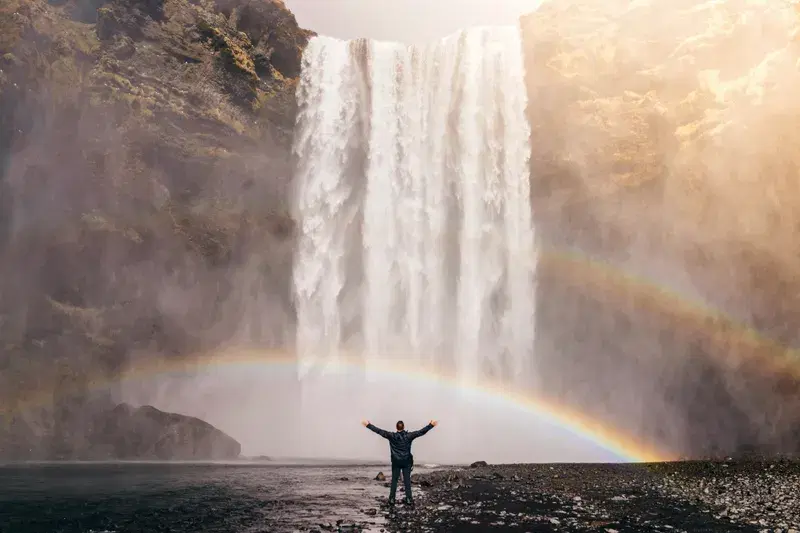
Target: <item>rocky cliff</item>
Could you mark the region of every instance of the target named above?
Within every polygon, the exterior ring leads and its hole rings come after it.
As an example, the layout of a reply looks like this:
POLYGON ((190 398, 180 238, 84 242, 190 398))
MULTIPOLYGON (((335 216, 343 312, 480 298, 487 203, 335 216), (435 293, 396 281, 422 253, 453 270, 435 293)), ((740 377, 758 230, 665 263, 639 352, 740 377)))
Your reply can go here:
POLYGON ((532 175, 537 222, 546 250, 539 270, 538 359, 547 393, 641 437, 689 454, 732 453, 746 450, 789 451, 800 449, 800 359, 797 355, 800 283, 800 188, 800 100, 795 93, 800 79, 800 14, 792 2, 747 0, 704 1, 550 1, 523 20, 532 131, 532 175))
MULTIPOLYGON (((798 81, 798 14, 788 1, 609 0, 602 2, 553 0, 523 19, 532 132, 532 181, 537 230, 545 249, 539 267, 536 358, 545 393, 638 436, 690 454, 792 450, 800 444, 800 366, 797 349, 800 200, 797 143, 800 102, 792 93, 798 81)), ((295 315, 289 297, 293 224, 288 207, 295 83, 308 36, 280 0, 5 0, 0 3, 0 446, 8 456, 45 458, 80 456, 95 428, 94 416, 114 407, 102 386, 133 358, 177 355, 243 340, 265 346, 283 344, 295 315)))
POLYGON ((293 316, 289 295, 292 222, 288 213, 295 84, 303 48, 309 37, 280 0, 5 0, 0 3, 0 345, 0 447, 33 457, 68 456, 67 449, 90 429, 84 413, 112 406, 101 385, 135 357, 168 357, 214 346, 241 336, 262 345, 281 343, 293 316))

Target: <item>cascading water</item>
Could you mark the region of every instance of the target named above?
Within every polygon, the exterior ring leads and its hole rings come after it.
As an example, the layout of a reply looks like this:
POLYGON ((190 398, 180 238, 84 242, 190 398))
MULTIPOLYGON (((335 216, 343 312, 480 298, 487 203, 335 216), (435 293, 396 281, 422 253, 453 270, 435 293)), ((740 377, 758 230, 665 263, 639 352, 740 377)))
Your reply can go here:
POLYGON ((344 354, 363 360, 367 380, 388 363, 432 366, 469 384, 488 378, 525 385, 530 374, 534 329, 535 238, 531 218, 529 179, 530 129, 525 115, 527 102, 520 34, 517 27, 471 29, 426 46, 314 37, 305 51, 298 93, 299 111, 295 144, 297 163, 296 217, 299 222, 299 241, 294 270, 300 380, 321 374, 344 354))
POLYGON ((486 375, 506 379, 524 378, 531 355, 533 335, 535 249, 529 198, 529 128, 525 114, 526 102, 520 34, 516 27, 470 29, 434 44, 421 46, 315 37, 304 54, 295 149, 298 162, 296 207, 301 232, 294 277, 298 322, 297 344, 301 376, 344 353, 361 355, 367 364, 419 358, 426 364, 443 367, 466 381, 475 381, 486 375))

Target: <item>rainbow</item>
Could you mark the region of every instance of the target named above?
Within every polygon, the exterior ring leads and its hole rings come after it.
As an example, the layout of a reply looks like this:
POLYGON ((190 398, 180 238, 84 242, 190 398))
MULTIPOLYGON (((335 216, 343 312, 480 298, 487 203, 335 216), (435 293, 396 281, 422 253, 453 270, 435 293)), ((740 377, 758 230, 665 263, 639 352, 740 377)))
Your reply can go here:
POLYGON ((655 283, 644 277, 627 272, 616 266, 599 261, 574 250, 548 249, 539 256, 539 272, 548 272, 561 283, 567 283, 577 287, 579 291, 601 301, 612 301, 619 309, 626 308, 637 314, 644 312, 659 316, 669 323, 677 333, 705 340, 722 363, 738 369, 745 363, 751 364, 761 372, 768 372, 780 377, 800 378, 800 351, 786 346, 757 330, 734 319, 720 310, 692 299, 676 290, 655 283))
MULTIPOLYGON (((407 378, 412 381, 433 383, 462 390, 471 394, 480 394, 512 404, 529 412, 539 419, 569 432, 580 438, 612 453, 627 462, 661 462, 675 459, 673 455, 650 444, 638 442, 631 437, 556 402, 511 389, 501 383, 485 381, 476 385, 466 386, 451 376, 432 368, 391 363, 381 363, 376 367, 370 366, 369 370, 386 376, 407 378)), ((226 350, 173 359, 156 359, 144 360, 128 369, 121 375, 115 378, 99 376, 90 379, 89 390, 101 390, 115 383, 151 379, 160 377, 189 375, 200 372, 209 372, 235 367, 269 368, 276 371, 280 369, 291 370, 297 366, 297 360, 294 354, 286 351, 233 348, 226 350)), ((326 372, 345 373, 367 369, 362 359, 345 355, 326 365, 326 372)), ((35 394, 17 405, 17 409, 23 409, 46 404, 52 401, 52 393, 35 394)))
MULTIPOLYGON (((660 315, 669 320, 678 332, 701 336, 717 348, 713 353, 735 367, 744 359, 778 375, 800 378, 800 354, 755 330, 737 322, 723 313, 676 291, 574 251, 550 248, 542 252, 539 258, 539 268, 594 298, 609 300, 620 306, 660 315)), ((542 419, 631 462, 657 462, 675 459, 674 455, 651 443, 644 443, 597 420, 550 399, 511 389, 500 383, 485 381, 468 387, 468 392, 490 396, 520 407, 542 419)), ((98 375, 90 377, 90 388, 101 390, 117 382, 171 375, 187 375, 191 372, 207 371, 236 366, 291 370, 297 363, 295 355, 288 351, 232 348, 225 350, 167 359, 155 358, 136 362, 120 376, 112 377, 98 375)), ((438 369, 417 367, 393 363, 384 363, 377 369, 370 367, 371 371, 421 382, 431 382, 462 389, 466 386, 438 369)), ((365 369, 364 364, 358 357, 344 356, 331 366, 328 371, 346 373, 365 369)), ((52 392, 38 392, 16 403, 14 411, 52 403, 52 392)))

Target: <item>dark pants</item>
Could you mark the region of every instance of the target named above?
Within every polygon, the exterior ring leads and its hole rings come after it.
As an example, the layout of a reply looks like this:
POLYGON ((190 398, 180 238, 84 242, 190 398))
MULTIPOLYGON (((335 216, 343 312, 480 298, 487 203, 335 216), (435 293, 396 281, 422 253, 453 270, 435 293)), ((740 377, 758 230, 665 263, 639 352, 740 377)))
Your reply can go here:
POLYGON ((392 475, 389 499, 393 503, 395 500, 396 491, 400 474, 402 472, 404 484, 406 501, 412 501, 411 482, 411 474, 412 464, 398 464, 392 463, 392 475))

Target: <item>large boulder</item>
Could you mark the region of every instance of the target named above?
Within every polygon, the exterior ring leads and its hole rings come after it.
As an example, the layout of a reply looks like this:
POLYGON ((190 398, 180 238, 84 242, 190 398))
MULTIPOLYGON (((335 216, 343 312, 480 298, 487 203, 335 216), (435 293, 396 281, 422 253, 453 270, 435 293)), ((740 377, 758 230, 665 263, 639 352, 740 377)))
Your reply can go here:
POLYGON ((638 440, 658 443, 668 450, 693 456, 753 449, 776 451, 799 448, 793 427, 800 427, 800 360, 797 356, 800 282, 800 188, 800 99, 794 94, 800 82, 800 28, 797 8, 791 2, 750 0, 658 0, 550 1, 522 20, 533 139, 531 163, 535 216, 544 248, 538 275, 537 360, 543 393, 628 432, 638 440))
POLYGON ((104 408, 100 405, 83 405, 81 409, 39 409, 19 411, 10 416, 0 414, 0 459, 11 460, 227 460, 239 458, 241 446, 236 440, 203 420, 179 414, 164 412, 150 406, 136 408, 124 403, 104 408))
POLYGON ((121 404, 98 419, 91 443, 91 456, 118 459, 198 460, 221 460, 238 458, 241 452, 241 444, 234 439, 205 421, 196 418, 173 413, 164 412, 150 406, 135 408, 127 404, 121 404))

